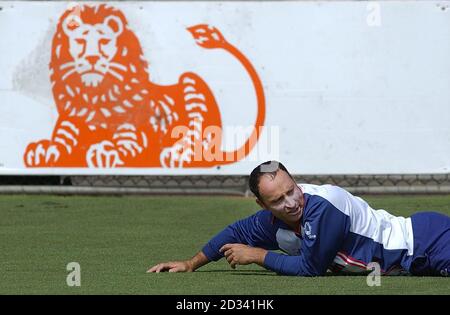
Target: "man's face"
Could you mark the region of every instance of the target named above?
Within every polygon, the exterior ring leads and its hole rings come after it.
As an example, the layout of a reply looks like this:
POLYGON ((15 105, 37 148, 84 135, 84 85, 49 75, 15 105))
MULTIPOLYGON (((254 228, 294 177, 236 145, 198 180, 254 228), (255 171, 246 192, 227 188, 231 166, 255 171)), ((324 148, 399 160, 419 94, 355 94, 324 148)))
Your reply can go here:
POLYGON ((278 170, 274 178, 271 174, 264 175, 260 178, 259 187, 260 194, 261 196, 260 205, 272 212, 274 216, 288 224, 298 222, 302 216, 304 203, 302 191, 291 177, 284 170, 278 170))

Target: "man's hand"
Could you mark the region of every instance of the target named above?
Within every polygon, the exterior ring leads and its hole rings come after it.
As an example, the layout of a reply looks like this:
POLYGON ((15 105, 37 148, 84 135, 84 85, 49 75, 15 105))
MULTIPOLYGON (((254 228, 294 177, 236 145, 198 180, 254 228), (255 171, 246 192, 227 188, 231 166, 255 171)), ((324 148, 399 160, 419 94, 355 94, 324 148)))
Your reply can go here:
POLYGON ((239 244, 225 244, 220 250, 220 252, 224 253, 225 257, 232 268, 235 269, 237 264, 244 265, 254 263, 263 266, 264 261, 267 251, 263 249, 255 247, 251 247, 247 245, 239 244))
POLYGON ((173 262, 160 263, 152 267, 147 271, 148 273, 152 272, 156 272, 156 273, 168 271, 169 272, 190 272, 194 271, 193 267, 190 261, 175 261, 173 262))
POLYGON ((200 251, 193 257, 189 260, 183 261, 176 261, 161 263, 156 265, 152 267, 147 271, 148 273, 155 272, 157 273, 166 271, 171 272, 192 272, 204 265, 210 262, 202 251, 200 251))

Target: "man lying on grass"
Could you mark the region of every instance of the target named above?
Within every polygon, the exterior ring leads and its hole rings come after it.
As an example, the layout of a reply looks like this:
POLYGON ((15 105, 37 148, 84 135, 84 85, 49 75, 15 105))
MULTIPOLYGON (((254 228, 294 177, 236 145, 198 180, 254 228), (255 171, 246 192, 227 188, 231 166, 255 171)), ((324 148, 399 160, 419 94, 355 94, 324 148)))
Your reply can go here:
POLYGON ((277 161, 268 161, 255 168, 250 175, 249 184, 251 191, 255 194, 257 203, 264 209, 251 216, 230 225, 214 237, 191 260, 161 263, 150 268, 147 272, 191 272, 210 262, 225 257, 232 267, 254 263, 283 275, 310 276, 322 276, 329 270, 336 273, 367 273, 367 265, 372 262, 377 262, 380 266, 382 274, 389 275, 409 274, 414 275, 440 275, 447 276, 450 272, 450 217, 434 212, 421 212, 413 214, 410 218, 396 217, 383 210, 374 210, 363 200, 336 186, 324 185, 297 184, 284 166, 277 161), (287 254, 276 253, 270 250, 281 250, 287 254))

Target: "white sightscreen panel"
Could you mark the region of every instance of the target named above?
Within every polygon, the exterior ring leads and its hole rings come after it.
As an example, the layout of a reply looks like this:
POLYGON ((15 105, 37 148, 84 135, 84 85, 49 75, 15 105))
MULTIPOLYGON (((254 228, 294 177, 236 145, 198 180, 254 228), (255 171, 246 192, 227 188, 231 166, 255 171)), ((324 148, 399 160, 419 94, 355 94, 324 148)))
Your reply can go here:
POLYGON ((203 23, 217 27, 228 41, 242 52, 252 63, 264 87, 266 117, 261 138, 247 157, 239 162, 219 167, 191 169, 187 168, 135 167, 98 169, 94 168, 26 168, 23 157, 25 149, 30 142, 50 138, 59 115, 53 98, 49 67, 52 40, 59 17, 69 6, 69 2, 0 2, 0 140, 0 174, 248 174, 255 165, 269 159, 280 159, 293 174, 367 174, 448 173, 450 166, 450 14, 445 1, 333 2, 234 2, 107 2, 122 11, 128 20, 129 28, 137 35, 148 63, 151 82, 162 85, 176 84, 183 73, 192 72, 200 76, 210 88, 219 106, 223 128, 226 134, 222 148, 230 151, 244 144, 246 137, 243 128, 253 124, 257 114, 256 95, 250 78, 236 58, 226 51, 204 49, 197 45, 186 27, 203 23))

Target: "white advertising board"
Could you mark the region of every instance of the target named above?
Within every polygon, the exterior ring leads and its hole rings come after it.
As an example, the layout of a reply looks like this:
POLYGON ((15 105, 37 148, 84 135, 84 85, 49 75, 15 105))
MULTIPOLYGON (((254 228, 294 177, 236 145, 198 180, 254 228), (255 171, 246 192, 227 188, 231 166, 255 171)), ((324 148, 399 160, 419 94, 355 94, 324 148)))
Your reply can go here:
POLYGON ((448 1, 328 2, 281 1, 243 2, 100 2, 2 2, 0 17, 0 174, 127 174, 131 175, 248 174, 258 163, 273 159, 281 160, 293 174, 379 174, 448 173, 450 169, 450 8, 448 1))

